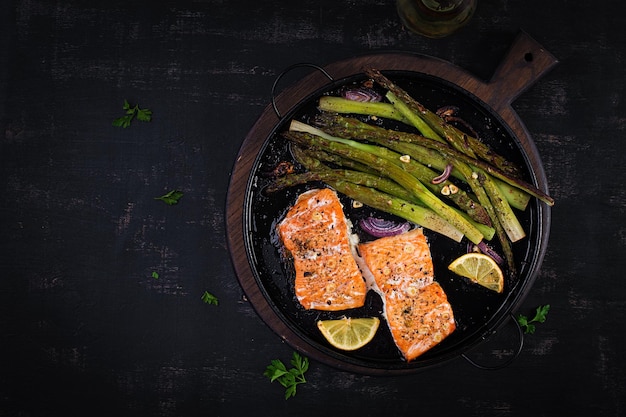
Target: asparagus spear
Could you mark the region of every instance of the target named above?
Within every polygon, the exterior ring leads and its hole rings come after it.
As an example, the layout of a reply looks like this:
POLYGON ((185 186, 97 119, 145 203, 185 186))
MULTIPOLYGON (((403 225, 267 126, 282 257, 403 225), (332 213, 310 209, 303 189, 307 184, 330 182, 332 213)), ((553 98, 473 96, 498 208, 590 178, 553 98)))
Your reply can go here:
POLYGON ((285 132, 284 136, 291 141, 306 146, 326 150, 369 165, 381 174, 390 178, 403 186, 441 217, 464 234, 472 243, 479 243, 484 238, 479 230, 466 219, 444 203, 413 176, 398 166, 384 158, 370 153, 359 148, 358 142, 351 141, 338 138, 329 139, 307 133, 295 132, 285 132))
POLYGON ((407 121, 404 117, 392 104, 383 102, 359 102, 341 97, 331 96, 321 96, 318 103, 318 108, 323 111, 349 113, 365 115, 374 115, 380 117, 384 117, 406 123, 407 121))
POLYGON ((354 170, 360 172, 371 174, 378 176, 378 172, 367 165, 358 162, 344 157, 319 150, 311 149, 307 149, 307 153, 312 157, 320 161, 333 164, 342 167, 354 170))
POLYGON ((411 125, 419 130, 423 136, 442 142, 445 142, 443 138, 427 123, 422 118, 418 116, 414 108, 407 102, 400 99, 390 92, 385 96, 401 114, 409 121, 411 125))

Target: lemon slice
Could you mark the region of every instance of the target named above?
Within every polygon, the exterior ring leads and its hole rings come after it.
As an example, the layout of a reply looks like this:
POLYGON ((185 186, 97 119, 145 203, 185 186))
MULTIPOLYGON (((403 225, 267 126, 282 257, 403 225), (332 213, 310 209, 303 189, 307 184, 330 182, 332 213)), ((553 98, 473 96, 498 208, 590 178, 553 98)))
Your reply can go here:
POLYGON ((358 349, 364 346, 373 339, 379 326, 380 321, 378 317, 358 318, 354 318, 342 317, 344 318, 333 320, 321 320, 317 322, 317 325, 323 335, 331 345, 339 349, 349 351, 358 349))
POLYGON ((454 260, 447 268, 456 274, 467 278, 476 283, 496 292, 502 293, 504 285, 504 278, 502 270, 492 258, 482 253, 467 253, 454 260))

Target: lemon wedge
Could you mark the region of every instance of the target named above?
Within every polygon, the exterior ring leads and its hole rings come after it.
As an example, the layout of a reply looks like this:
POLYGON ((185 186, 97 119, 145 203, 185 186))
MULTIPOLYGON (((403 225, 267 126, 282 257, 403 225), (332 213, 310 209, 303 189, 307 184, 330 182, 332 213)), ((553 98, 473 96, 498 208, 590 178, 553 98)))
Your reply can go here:
POLYGON ((502 293, 504 286, 504 278, 502 270, 492 258, 482 253, 467 253, 454 260, 448 267, 448 269, 458 275, 466 278, 495 292, 502 293))
POLYGON ((358 349, 369 343, 374 337, 381 321, 377 317, 357 318, 352 318, 344 317, 340 319, 330 320, 321 320, 316 323, 322 334, 332 346, 342 350, 350 351, 358 349))

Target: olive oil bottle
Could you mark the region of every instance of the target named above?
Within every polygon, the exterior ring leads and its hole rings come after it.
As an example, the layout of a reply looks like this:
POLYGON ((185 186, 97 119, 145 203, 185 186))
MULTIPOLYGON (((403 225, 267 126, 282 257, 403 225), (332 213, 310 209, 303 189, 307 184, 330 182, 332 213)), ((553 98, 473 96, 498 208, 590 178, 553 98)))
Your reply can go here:
POLYGON ((476 7, 477 0, 397 0, 397 8, 398 14, 404 26, 413 32, 431 38, 440 38, 451 34, 466 24, 471 18, 476 7))

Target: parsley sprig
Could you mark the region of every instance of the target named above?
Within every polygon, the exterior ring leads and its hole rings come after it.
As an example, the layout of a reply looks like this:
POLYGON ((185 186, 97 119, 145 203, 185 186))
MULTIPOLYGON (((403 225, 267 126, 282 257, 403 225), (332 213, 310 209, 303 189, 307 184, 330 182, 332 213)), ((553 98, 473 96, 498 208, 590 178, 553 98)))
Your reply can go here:
POLYGON ((536 308, 534 317, 530 319, 522 314, 518 315, 517 320, 520 325, 524 331, 524 333, 531 334, 535 333, 536 327, 534 323, 541 323, 545 322, 548 313, 550 309, 550 305, 548 304, 536 308))
POLYGON ((164 202, 169 205, 173 205, 177 204, 180 199, 183 195, 183 192, 177 190, 173 190, 159 197, 155 197, 155 200, 160 200, 164 202))
POLYGON ((124 100, 123 109, 127 113, 123 116, 114 120, 112 126, 126 128, 130 126, 132 120, 136 117, 137 120, 145 122, 150 122, 152 115, 152 111, 148 109, 140 109, 138 104, 133 107, 131 107, 130 103, 126 99, 124 100))
POLYGON ((219 303, 219 301, 217 297, 207 291, 204 291, 203 295, 201 297, 202 301, 206 303, 207 304, 211 304, 218 305, 219 303))
POLYGON ((288 370, 283 362, 277 359, 271 361, 271 363, 265 370, 264 375, 269 378, 271 382, 278 381, 285 389, 285 400, 296 395, 296 386, 307 382, 304 376, 309 366, 309 362, 308 358, 300 356, 297 352, 293 352, 292 358, 290 362, 293 367, 288 370))

